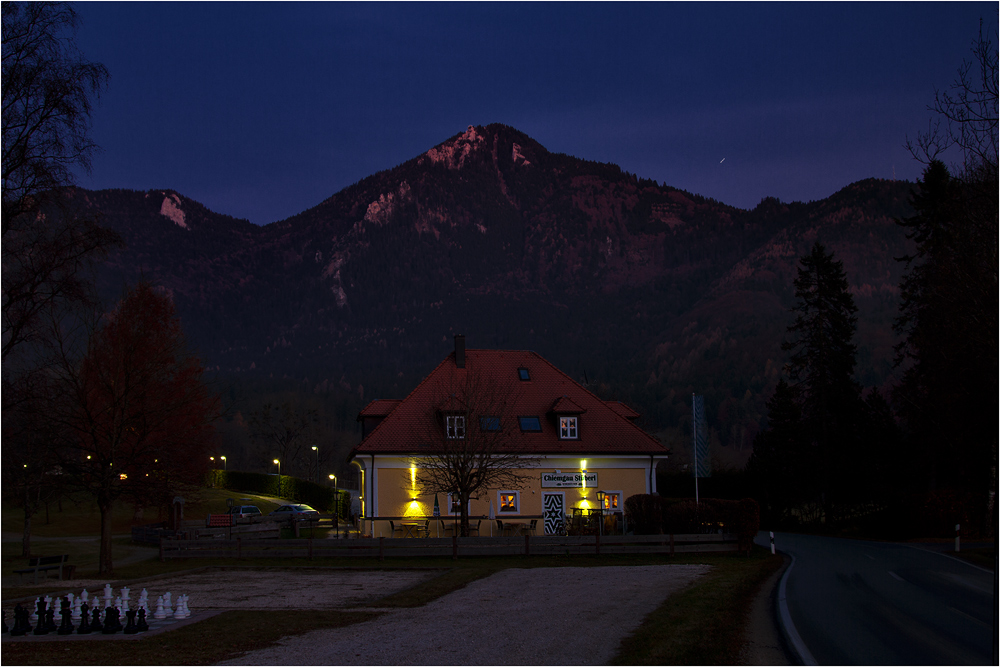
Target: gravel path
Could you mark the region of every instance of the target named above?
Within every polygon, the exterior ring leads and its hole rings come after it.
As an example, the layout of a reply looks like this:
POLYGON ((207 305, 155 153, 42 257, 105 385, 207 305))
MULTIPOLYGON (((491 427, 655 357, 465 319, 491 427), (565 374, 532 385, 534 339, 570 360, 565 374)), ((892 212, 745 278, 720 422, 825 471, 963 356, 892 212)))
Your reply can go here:
POLYGON ((279 645, 251 653, 224 664, 275 665, 335 664, 340 665, 525 665, 606 664, 616 652, 621 640, 637 627, 646 615, 659 606, 670 594, 686 586, 711 568, 706 565, 666 565, 662 566, 506 569, 418 608, 387 611, 382 617, 344 629, 316 631, 282 640, 279 645))

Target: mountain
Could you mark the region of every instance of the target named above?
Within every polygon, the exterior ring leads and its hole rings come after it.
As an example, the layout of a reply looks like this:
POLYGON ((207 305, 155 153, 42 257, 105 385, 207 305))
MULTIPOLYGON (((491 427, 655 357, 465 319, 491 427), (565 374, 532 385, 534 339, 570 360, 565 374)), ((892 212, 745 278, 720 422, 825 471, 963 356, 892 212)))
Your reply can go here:
POLYGON ((786 204, 770 197, 748 211, 635 176, 615 166, 550 152, 525 134, 505 125, 471 127, 403 164, 364 179, 298 215, 261 227, 214 212, 174 191, 72 191, 79 213, 94 216, 123 235, 127 247, 111 257, 100 281, 109 296, 119 292, 121 284, 142 274, 171 290, 190 340, 210 368, 246 383, 284 377, 313 392, 340 388, 366 398, 403 396, 450 350, 453 333, 465 333, 470 347, 533 349, 595 390, 635 404, 651 430, 665 429, 672 439, 683 437, 691 392, 704 393, 718 445, 746 452, 785 357, 779 348, 793 301, 792 282, 798 260, 818 238, 842 260, 859 306, 859 380, 870 387, 891 380, 891 322, 897 307, 897 289, 907 242, 892 218, 909 214, 910 183, 870 179, 851 184, 824 201, 786 204))

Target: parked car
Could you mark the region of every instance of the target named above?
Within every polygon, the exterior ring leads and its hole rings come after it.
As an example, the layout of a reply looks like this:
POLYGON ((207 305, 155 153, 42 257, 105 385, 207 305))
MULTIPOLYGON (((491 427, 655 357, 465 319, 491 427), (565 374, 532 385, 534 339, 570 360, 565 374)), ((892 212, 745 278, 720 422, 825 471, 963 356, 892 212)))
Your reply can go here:
POLYGON ((263 516, 258 507, 250 505, 243 505, 230 508, 228 513, 234 517, 234 523, 246 522, 247 523, 252 523, 259 520, 263 516))
POLYGON ((281 520, 306 520, 318 516, 319 512, 310 506, 303 504, 285 504, 270 512, 268 516, 274 519, 281 520))

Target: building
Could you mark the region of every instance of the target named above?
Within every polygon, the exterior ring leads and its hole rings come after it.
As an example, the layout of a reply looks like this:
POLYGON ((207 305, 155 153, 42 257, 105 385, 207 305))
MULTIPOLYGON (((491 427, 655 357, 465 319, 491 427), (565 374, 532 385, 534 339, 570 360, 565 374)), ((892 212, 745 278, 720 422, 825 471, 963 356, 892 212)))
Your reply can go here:
MULTIPOLYGON (((429 457, 493 437, 496 457, 516 455, 522 463, 512 463, 513 472, 522 477, 519 485, 508 488, 491 488, 469 501, 469 515, 477 519, 492 515, 503 520, 538 520, 537 534, 558 532, 564 517, 576 509, 591 510, 598 507, 597 492, 602 491, 604 513, 622 513, 627 496, 656 492, 655 467, 670 451, 634 423, 639 414, 620 402, 602 400, 533 351, 465 349, 465 336, 455 336, 455 349, 403 400, 374 400, 361 411, 362 441, 351 453, 351 462, 361 468, 364 530, 375 537, 392 535, 388 522, 432 518, 436 502, 442 519, 453 519, 459 510, 447 493, 425 493, 420 482, 428 473, 429 457)), ((479 534, 490 535, 494 526, 484 521, 479 534)))

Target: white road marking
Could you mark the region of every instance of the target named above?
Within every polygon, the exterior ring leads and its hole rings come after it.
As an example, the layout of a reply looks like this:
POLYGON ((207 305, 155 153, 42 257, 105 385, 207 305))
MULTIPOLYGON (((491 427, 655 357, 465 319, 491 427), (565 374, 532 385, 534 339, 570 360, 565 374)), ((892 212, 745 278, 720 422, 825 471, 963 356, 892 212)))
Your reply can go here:
POLYGON ((905 583, 905 580, 893 571, 889 570, 888 573, 897 580, 905 583))

